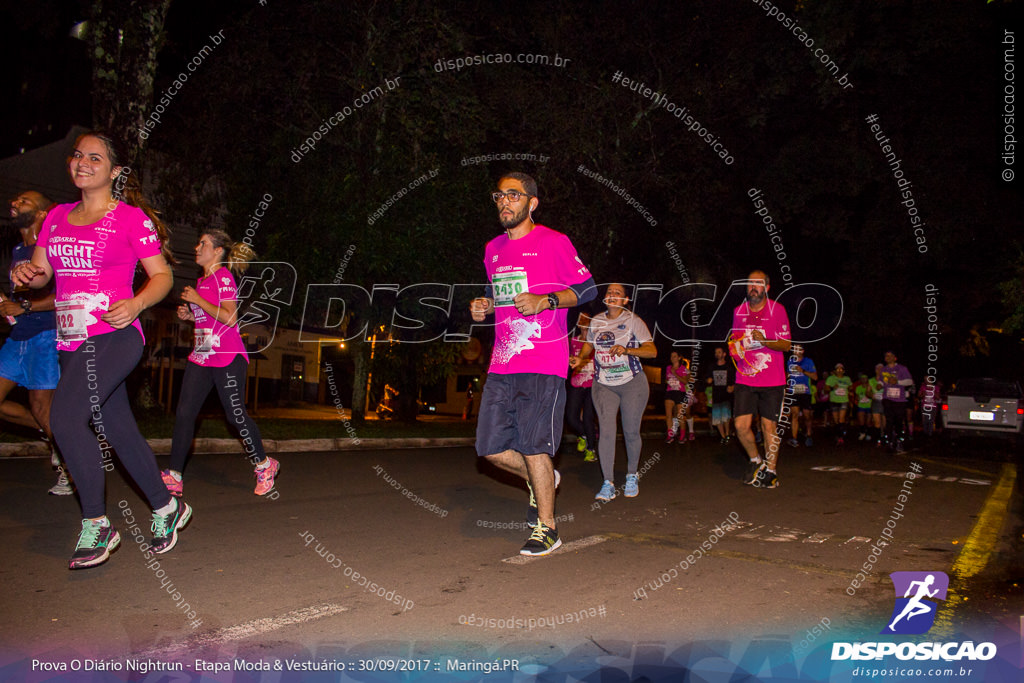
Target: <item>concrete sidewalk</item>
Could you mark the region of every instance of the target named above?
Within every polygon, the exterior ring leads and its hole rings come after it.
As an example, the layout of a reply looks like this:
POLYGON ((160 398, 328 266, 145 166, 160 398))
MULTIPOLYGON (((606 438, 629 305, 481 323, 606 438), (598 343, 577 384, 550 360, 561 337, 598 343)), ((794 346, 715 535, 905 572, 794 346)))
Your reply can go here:
MULTIPOLYGON (((339 437, 334 438, 262 440, 267 453, 346 451, 454 447, 472 447, 475 442, 474 437, 388 437, 362 438, 339 437)), ((347 409, 342 418, 334 407, 311 404, 303 407, 264 407, 253 415, 254 419, 279 419, 313 421, 327 421, 352 418, 347 409)), ((193 454, 244 453, 241 441, 234 438, 197 438, 194 442, 193 454)), ((49 457, 49 445, 42 441, 0 443, 0 457, 49 457)), ((664 417, 647 412, 643 419, 643 435, 648 438, 661 437, 664 433, 664 417)), ((461 422, 461 416, 424 414, 417 418, 425 423, 461 422)), ((146 440, 157 455, 170 454, 171 438, 146 440)), ((696 433, 707 438, 707 418, 697 417, 695 421, 696 433)), ((378 422, 377 414, 367 414, 367 421, 378 422)), ((575 442, 575 437, 565 434, 563 443, 575 442)), ((620 430, 618 438, 622 438, 620 430)))

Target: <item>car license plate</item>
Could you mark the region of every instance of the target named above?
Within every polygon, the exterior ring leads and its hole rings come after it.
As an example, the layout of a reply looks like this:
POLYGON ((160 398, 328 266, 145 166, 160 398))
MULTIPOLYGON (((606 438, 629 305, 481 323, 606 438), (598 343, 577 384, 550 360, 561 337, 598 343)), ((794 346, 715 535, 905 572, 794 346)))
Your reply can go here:
POLYGON ((994 421, 994 413, 986 412, 974 411, 970 411, 970 420, 987 421, 994 421))

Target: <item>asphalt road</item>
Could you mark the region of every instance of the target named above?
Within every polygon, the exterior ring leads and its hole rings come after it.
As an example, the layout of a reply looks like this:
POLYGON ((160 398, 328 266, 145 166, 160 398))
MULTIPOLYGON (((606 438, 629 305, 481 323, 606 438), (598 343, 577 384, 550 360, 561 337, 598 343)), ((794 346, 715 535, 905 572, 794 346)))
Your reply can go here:
MULTIPOLYGON (((147 561, 128 528, 135 518, 148 541, 147 506, 118 471, 108 476, 108 514, 123 535, 122 545, 104 566, 73 573, 66 568, 81 523, 77 498, 46 496, 52 478, 46 459, 0 459, 0 545, 3 549, 0 679, 51 680, 43 669, 78 659, 119 681, 143 675, 124 668, 129 661, 184 662, 180 680, 306 680, 310 673, 288 673, 287 667, 327 661, 348 669, 317 674, 324 680, 391 680, 400 674, 360 674, 356 668, 382 665, 437 673, 452 659, 478 663, 511 658, 525 672, 578 670, 602 666, 634 675, 640 665, 731 671, 729 661, 785 673, 798 661, 828 667, 826 641, 878 639, 894 608, 890 571, 944 571, 952 580, 929 638, 995 639, 1008 654, 1024 621, 1021 484, 1010 451, 984 444, 955 450, 926 443, 901 456, 859 442, 782 450, 779 489, 760 490, 740 484, 745 459, 738 447, 704 435, 695 443, 668 446, 646 438, 639 497, 596 504, 593 497, 601 482, 599 467, 568 450, 557 460, 562 477, 556 508, 564 547, 545 558, 522 559, 526 488, 481 465, 470 448, 283 454, 275 501, 253 496, 251 471, 242 455, 196 455, 186 471, 185 497, 195 515, 172 552, 147 561), (284 660, 284 673, 214 671, 218 666, 243 667, 284 660), (888 521, 892 542, 878 546, 888 521)), ((624 453, 619 443, 618 484, 624 476, 624 453)), ((483 675, 455 672, 457 681, 483 675)))

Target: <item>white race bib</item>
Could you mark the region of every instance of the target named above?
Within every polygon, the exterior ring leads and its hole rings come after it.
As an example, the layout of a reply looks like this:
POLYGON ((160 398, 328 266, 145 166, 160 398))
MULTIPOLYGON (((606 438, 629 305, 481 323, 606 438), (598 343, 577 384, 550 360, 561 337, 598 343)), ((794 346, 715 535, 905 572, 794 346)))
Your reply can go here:
POLYGON ((58 330, 58 336, 61 341, 68 342, 83 341, 88 338, 86 317, 85 304, 77 301, 55 302, 56 315, 58 330))
POLYGON ((213 341, 213 332, 212 328, 195 328, 194 333, 194 349, 196 353, 205 354, 211 353, 213 341))
POLYGON ((492 286, 494 297, 494 303, 495 307, 511 306, 514 302, 514 299, 518 294, 529 291, 527 275, 526 271, 513 271, 494 275, 492 279, 492 286))

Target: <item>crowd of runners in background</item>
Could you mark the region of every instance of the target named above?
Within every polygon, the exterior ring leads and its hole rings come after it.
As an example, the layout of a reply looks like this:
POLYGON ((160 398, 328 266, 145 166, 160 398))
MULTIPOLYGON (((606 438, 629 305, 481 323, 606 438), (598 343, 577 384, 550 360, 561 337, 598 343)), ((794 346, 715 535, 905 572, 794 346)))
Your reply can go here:
MULTIPOLYGON (((841 446, 852 440, 864 441, 900 452, 915 435, 931 437, 941 430, 940 412, 944 396, 944 384, 928 381, 919 384, 911 377, 903 377, 894 352, 888 351, 875 367, 848 373, 842 362, 833 364, 830 370, 821 370, 800 345, 794 343, 790 354, 787 397, 788 418, 784 420, 784 444, 794 448, 815 446, 815 433, 819 441, 841 446), (886 401, 892 404, 887 420, 886 401)), ((735 437, 731 405, 737 371, 725 345, 714 345, 714 359, 699 369, 697 377, 690 381, 690 360, 676 351, 671 351, 669 364, 661 369, 661 383, 652 393, 657 404, 653 412, 660 412, 659 392, 665 398, 665 442, 684 444, 695 440, 694 415, 706 420, 707 433, 727 445, 735 437)), ((587 408, 586 404, 574 403, 567 407, 566 422, 570 432, 577 435, 577 449, 586 454, 585 461, 591 461, 596 437, 582 433, 586 428, 598 434, 596 419, 592 423, 580 418, 580 411, 587 408)), ((581 373, 574 373, 570 379, 576 384, 581 373)), ((757 431, 756 440, 760 445, 763 436, 757 431)))

